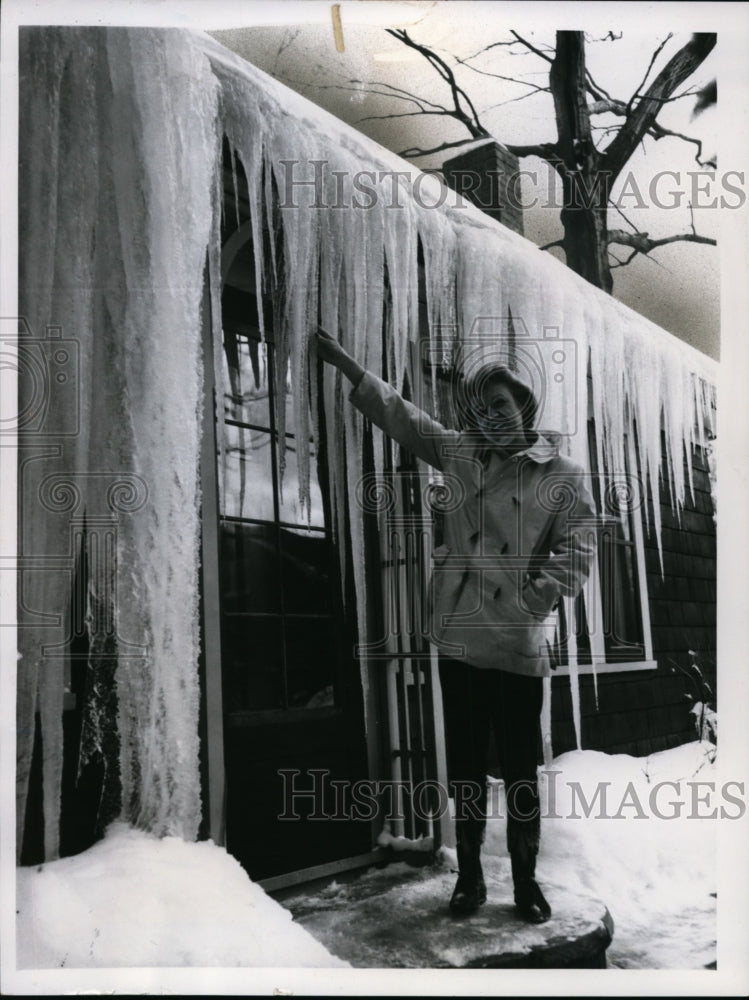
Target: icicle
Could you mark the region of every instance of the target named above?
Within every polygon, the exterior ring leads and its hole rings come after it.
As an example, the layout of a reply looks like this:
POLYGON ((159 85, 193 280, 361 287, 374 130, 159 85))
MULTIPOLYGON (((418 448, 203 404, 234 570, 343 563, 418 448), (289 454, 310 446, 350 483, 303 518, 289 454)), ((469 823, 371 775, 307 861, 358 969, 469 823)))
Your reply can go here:
MULTIPOLYGON (((262 307, 262 298, 266 283, 264 275, 263 260, 265 243, 263 239, 263 223, 272 224, 272 215, 264 215, 264 205, 262 193, 263 176, 262 143, 261 136, 249 136, 234 122, 226 121, 225 127, 229 133, 231 146, 235 150, 244 170, 247 181, 249 210, 252 239, 256 301, 258 305, 257 314, 261 341, 265 341, 266 336, 264 311, 262 307)), ((269 240, 273 253, 273 274, 275 279, 275 243, 272 236, 269 240)))
MULTIPOLYGON (((123 804, 127 818, 158 834, 172 833, 194 840, 200 819, 198 760, 198 608, 199 492, 197 479, 202 403, 201 378, 201 307, 206 254, 219 206, 212 204, 214 177, 220 170, 220 137, 216 129, 217 93, 215 81, 187 36, 177 32, 132 31, 107 33, 107 53, 114 90, 125 103, 109 146, 114 165, 116 223, 122 235, 124 288, 138 288, 138 296, 128 296, 117 338, 118 364, 127 393, 127 421, 118 453, 132 455, 133 467, 148 490, 147 498, 133 498, 134 513, 122 516, 117 626, 122 639, 118 667, 123 804), (180 601, 174 601, 174 581, 180 581, 180 601), (144 258, 137 251, 144 243, 150 251, 144 258), (146 213, 134 209, 141 199, 146 213)), ((113 392, 105 390, 109 376, 104 368, 97 383, 100 423, 106 425, 113 392)))
POLYGON ((239 195, 236 164, 236 151, 230 143, 229 147, 231 166, 232 182, 235 205, 235 223, 237 230, 240 226, 239 195))
POLYGON ((70 620, 70 576, 66 564, 76 549, 76 525, 83 517, 87 501, 87 456, 89 447, 95 271, 93 257, 97 211, 104 206, 99 181, 101 123, 98 116, 96 83, 104 62, 95 31, 29 28, 20 35, 19 62, 24 84, 20 91, 23 128, 18 140, 23 168, 19 182, 19 311, 28 323, 8 319, 2 324, 9 339, 19 336, 19 349, 59 367, 60 380, 42 384, 19 378, 19 414, 39 412, 44 402, 43 424, 21 428, 37 432, 19 440, 19 494, 23 499, 23 518, 19 520, 18 555, 46 567, 58 565, 60 570, 26 571, 19 575, 19 659, 17 673, 17 851, 21 851, 37 711, 41 723, 44 854, 48 861, 58 856, 63 742, 62 724, 64 663, 70 620), (47 441, 47 449, 38 450, 40 439, 47 441))
MULTIPOLYGON (((364 647, 368 641, 367 618, 368 603, 367 598, 363 511, 355 499, 357 494, 357 486, 362 477, 362 423, 360 414, 349 405, 344 411, 344 425, 346 433, 346 447, 347 461, 346 466, 349 503, 349 527, 353 570, 357 607, 357 619, 359 644, 364 647)), ((368 675, 366 671, 362 671, 363 694, 365 707, 365 720, 367 716, 366 708, 369 694, 368 675)))
POLYGON ((591 671, 593 679, 594 699, 596 712, 599 711, 599 702, 598 679, 595 658, 592 659, 591 671))
POLYGON ((551 766, 553 758, 552 719, 552 680, 550 675, 543 678, 543 695, 540 727, 541 725, 542 744, 544 760, 544 765, 547 769, 551 766))
MULTIPOLYGON (((213 368, 215 383, 214 408, 213 416, 216 422, 216 441, 220 453, 226 439, 225 423, 226 415, 226 395, 231 385, 231 379, 226 352, 223 345, 223 331, 221 310, 222 277, 220 207, 223 201, 223 181, 222 172, 217 172, 213 187, 213 221, 208 250, 208 265, 211 336, 213 351, 213 368)), ((228 463, 219 456, 218 469, 222 479, 219 488, 221 497, 226 496, 228 463)), ((202 315, 202 322, 206 323, 206 317, 202 315)), ((210 419, 210 414, 206 414, 206 419, 210 419)))
POLYGON ((346 543, 348 535, 346 517, 345 487, 347 482, 345 441, 343 425, 343 414, 346 403, 342 398, 342 377, 338 371, 326 365, 323 375, 324 407, 327 435, 328 470, 333 522, 333 535, 337 545, 343 593, 347 593, 347 574, 346 543))
POLYGON ((563 597, 565 617, 567 624, 567 641, 570 688, 576 744, 578 750, 582 749, 581 736, 581 721, 579 675, 578 662, 575 598, 563 597))

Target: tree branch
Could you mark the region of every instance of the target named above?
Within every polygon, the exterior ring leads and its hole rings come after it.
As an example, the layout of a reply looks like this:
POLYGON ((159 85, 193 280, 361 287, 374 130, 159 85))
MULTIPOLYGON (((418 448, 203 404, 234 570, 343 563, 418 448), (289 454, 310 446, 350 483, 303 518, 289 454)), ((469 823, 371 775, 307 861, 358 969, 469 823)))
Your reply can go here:
MULTIPOLYGON (((501 47, 511 48, 519 43, 520 39, 516 37, 517 38, 507 41, 504 40, 491 43, 483 47, 476 52, 466 58, 466 60, 471 60, 488 51, 494 48, 501 47)), ((528 53, 516 52, 514 53, 510 52, 509 55, 525 55, 528 53)), ((524 41, 522 44, 526 44, 524 41)))
POLYGON ((641 96, 639 92, 645 84, 649 76, 654 63, 660 53, 664 47, 673 36, 670 31, 667 36, 660 43, 652 55, 644 76, 641 82, 634 90, 627 105, 626 114, 628 116, 633 108, 635 100, 641 96))
MULTIPOLYGON (((717 167, 713 159, 702 160, 702 143, 699 139, 668 129, 654 121, 647 129, 646 135, 656 140, 668 137, 678 138, 696 146, 695 160, 701 166, 717 167)), ((627 107, 624 102, 613 98, 596 100, 588 105, 589 115, 596 115, 609 113, 619 117, 627 117, 627 107)), ((688 96, 689 92, 684 92, 677 97, 661 99, 659 103, 665 103, 670 100, 676 100, 688 96)), ((608 157, 608 149, 605 155, 608 157)))
POLYGON ((490 72, 471 65, 466 59, 456 58, 457 63, 478 74, 531 88, 535 92, 549 92, 549 86, 541 86, 533 82, 528 81, 515 77, 490 72))
POLYGON ((524 38, 515 30, 511 30, 511 34, 520 42, 527 47, 530 51, 534 53, 551 64, 554 61, 552 56, 535 46, 524 38))
POLYGON ((597 100, 612 100, 611 96, 605 89, 595 82, 586 66, 586 73, 585 73, 588 92, 597 100))
POLYGON ((595 42, 618 41, 623 37, 623 32, 616 33, 611 30, 606 33, 606 35, 599 38, 595 38, 586 34, 586 41, 595 42))
MULTIPOLYGON (((516 103, 529 98, 535 95, 536 91, 530 91, 512 98, 506 100, 495 103, 497 104, 490 105, 484 109, 485 112, 493 110, 499 107, 505 106, 511 103, 516 103)), ((550 88, 539 88, 539 90, 550 93, 550 88)))
POLYGON ((564 164, 559 154, 558 148, 555 143, 539 143, 541 144, 520 145, 506 144, 505 148, 519 158, 531 156, 536 156, 545 160, 557 168, 564 164))
POLYGON ((610 113, 622 117, 626 117, 626 106, 624 102, 610 97, 595 100, 588 104, 588 108, 589 114, 594 115, 610 113))
POLYGON ((667 137, 672 137, 680 139, 696 146, 695 160, 701 166, 707 166, 716 169, 717 164, 714 158, 702 160, 702 141, 694 137, 665 128, 656 123, 648 130, 648 135, 657 140, 667 137))
POLYGON ((624 260, 620 260, 611 253, 610 256, 614 258, 615 263, 611 264, 609 268, 613 269, 627 265, 638 255, 639 251, 634 249, 631 254, 624 260))
POLYGON ((677 242, 691 242, 715 246, 718 242, 713 238, 702 236, 693 231, 687 233, 677 234, 657 239, 650 238, 648 234, 639 232, 631 233, 621 230, 608 230, 608 243, 632 247, 636 254, 649 254, 653 249, 677 242))
POLYGON ((614 201, 610 200, 609 205, 615 209, 632 229, 634 232, 638 232, 637 228, 633 222, 627 217, 623 211, 614 201))
POLYGON ((564 248, 564 240, 565 239, 562 238, 539 247, 541 251, 549 250, 556 247, 564 248))
POLYGON ((399 151, 396 155, 406 158, 417 158, 430 155, 454 148, 466 145, 474 140, 471 139, 463 139, 451 142, 446 142, 438 146, 428 149, 422 149, 419 147, 412 147, 399 151))
POLYGON ((404 29, 387 29, 388 33, 423 56, 450 87, 454 108, 449 114, 463 124, 474 138, 488 137, 489 133, 480 122, 477 112, 467 93, 458 84, 451 68, 443 59, 430 49, 414 41, 404 29), (467 112, 461 102, 467 107, 467 112))
MULTIPOLYGON (((449 112, 440 111, 425 109, 406 112, 364 116, 356 121, 357 125, 367 121, 397 119, 410 117, 429 116, 450 117, 449 112)), ((465 142, 475 141, 471 139, 463 140, 465 142)))
POLYGON ((384 82, 376 81, 363 82, 355 79, 339 84, 324 84, 306 83, 302 81, 295 81, 288 77, 283 78, 290 83, 302 86, 310 86, 318 90, 335 90, 344 92, 348 91, 359 94, 365 93, 375 96, 392 98, 405 101, 414 104, 418 108, 423 109, 427 106, 449 116, 450 110, 440 105, 384 82), (386 93, 373 89, 377 87, 387 88, 390 92, 386 93))
POLYGON ((614 178, 619 174, 644 137, 651 131, 662 105, 663 98, 669 98, 705 59, 716 43, 716 33, 697 33, 675 54, 657 76, 646 92, 627 116, 625 124, 605 151, 605 166, 614 178))

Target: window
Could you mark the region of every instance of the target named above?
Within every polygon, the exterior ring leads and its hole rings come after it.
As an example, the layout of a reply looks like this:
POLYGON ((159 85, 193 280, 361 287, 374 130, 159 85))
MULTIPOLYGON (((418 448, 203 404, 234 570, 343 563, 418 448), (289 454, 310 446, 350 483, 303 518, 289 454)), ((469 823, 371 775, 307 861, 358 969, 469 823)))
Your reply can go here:
POLYGON ((313 444, 295 435, 290 391, 286 397, 285 430, 281 437, 274 387, 278 375, 272 338, 261 343, 259 328, 246 318, 256 313, 254 296, 228 288, 224 296, 223 382, 226 387, 223 425, 218 429, 222 638, 226 698, 233 711, 250 712, 318 708, 334 705, 335 676, 339 657, 336 621, 337 581, 335 555, 325 520, 323 499, 313 444), (298 459, 301 449, 308 449, 311 470, 309 522, 298 496, 298 459), (281 462, 286 465, 282 481, 281 462))
POLYGON ((565 598, 560 602, 557 635, 558 673, 568 673, 571 659, 581 672, 653 669, 657 665, 653 658, 649 614, 641 504, 636 475, 637 463, 631 439, 625 441, 626 468, 618 475, 599 476, 594 422, 588 420, 588 446, 593 495, 598 510, 596 559, 582 592, 575 599, 565 598))

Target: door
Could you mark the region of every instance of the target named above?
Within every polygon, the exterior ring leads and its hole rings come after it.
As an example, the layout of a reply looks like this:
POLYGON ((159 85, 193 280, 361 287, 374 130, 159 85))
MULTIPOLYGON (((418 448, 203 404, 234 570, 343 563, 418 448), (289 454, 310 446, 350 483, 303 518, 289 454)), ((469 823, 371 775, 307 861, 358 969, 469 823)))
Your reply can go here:
MULTIPOLYGON (((277 375, 270 302, 258 303, 255 293, 252 243, 234 235, 222 290, 223 342, 221 352, 212 352, 219 366, 216 435, 216 483, 218 526, 218 617, 226 784, 226 847, 258 881, 364 854, 372 848, 371 823, 351 816, 342 789, 369 773, 359 663, 355 660, 354 597, 342 594, 340 557, 331 535, 324 455, 315 453, 312 442, 295 434, 288 372, 280 375, 287 383, 285 432, 279 433, 279 404, 274 391, 277 375), (299 504, 297 462, 302 448, 309 452, 311 472, 309 513, 299 504), (259 332, 258 307, 269 311, 264 342, 259 332)), ((218 668, 206 662, 207 674, 218 668)))

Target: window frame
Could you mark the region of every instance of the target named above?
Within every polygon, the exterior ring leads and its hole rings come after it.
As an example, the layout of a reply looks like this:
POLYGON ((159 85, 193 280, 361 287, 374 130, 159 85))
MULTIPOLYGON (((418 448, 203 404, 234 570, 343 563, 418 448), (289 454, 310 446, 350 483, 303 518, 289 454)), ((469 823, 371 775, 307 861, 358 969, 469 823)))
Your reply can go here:
MULTIPOLYGON (((590 645, 590 662, 578 662, 576 642, 568 645, 568 657, 575 655, 574 664, 558 664, 551 676, 568 676, 572 674, 594 674, 634 672, 656 670, 659 664, 654 657, 650 613, 642 509, 638 508, 631 512, 630 519, 636 580, 637 604, 642 634, 643 657, 630 660, 615 660, 607 659, 605 638, 602 626, 603 620, 603 602, 598 548, 595 553, 593 563, 582 590, 587 620, 589 608, 602 609, 596 613, 602 625, 588 633, 590 645)), ((637 468, 637 459, 631 435, 625 435, 627 473, 637 468)), ((575 598, 562 597, 566 622, 574 620, 575 598)), ((593 476, 592 445, 589 440, 586 452, 586 471, 593 476)), ((589 401, 589 416, 592 421, 591 406, 589 401)), ((557 612, 557 630, 559 626, 559 616, 557 612)), ((595 422, 592 427, 596 433, 595 422)), ((590 402, 591 396, 590 390, 588 396, 590 402)))
MULTIPOLYGON (((291 699, 289 652, 286 636, 288 628, 303 620, 330 621, 332 634, 341 635, 345 613, 340 592, 342 581, 337 577, 338 561, 334 548, 332 526, 328 523, 326 506, 323 500, 323 524, 286 520, 282 509, 279 462, 281 448, 299 440, 295 431, 285 430, 282 443, 276 410, 275 387, 277 361, 271 332, 265 338, 265 360, 269 394, 267 425, 226 413, 225 399, 215 401, 217 406, 222 408, 220 423, 216 419, 218 478, 222 477, 221 458, 227 448, 223 428, 228 426, 268 435, 270 450, 270 477, 273 505, 271 516, 227 513, 224 508, 226 500, 220 487, 218 501, 219 539, 223 524, 258 526, 271 529, 275 536, 274 557, 278 562, 280 607, 274 611, 238 612, 228 611, 221 601, 222 621, 235 615, 277 622, 282 635, 279 677, 281 704, 229 710, 232 717, 253 725, 262 725, 275 720, 283 721, 295 718, 308 718, 342 713, 344 709, 343 680, 346 664, 337 642, 330 685, 333 690, 333 703, 316 705, 294 704, 291 699), (325 545, 326 566, 335 576, 331 609, 327 612, 305 612, 290 610, 285 606, 283 577, 284 530, 296 532, 303 530, 310 536, 320 539, 325 545)), ((230 269, 239 253, 252 246, 251 234, 245 230, 243 241, 233 241, 231 261, 225 265, 222 290, 226 287, 230 269)), ((262 343, 259 328, 245 322, 238 336, 262 343)), ((222 330, 225 339, 227 326, 222 318, 222 330)), ((326 483, 320 481, 320 490, 325 491, 326 483)))

